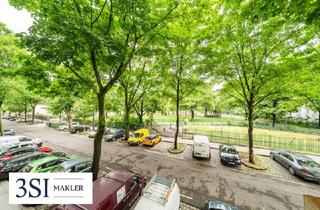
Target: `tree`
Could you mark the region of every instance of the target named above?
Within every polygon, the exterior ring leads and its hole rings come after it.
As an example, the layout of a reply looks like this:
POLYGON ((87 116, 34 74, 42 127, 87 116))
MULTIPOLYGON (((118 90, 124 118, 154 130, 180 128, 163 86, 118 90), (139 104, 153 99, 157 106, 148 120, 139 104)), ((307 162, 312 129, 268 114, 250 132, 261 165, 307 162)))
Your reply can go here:
POLYGON ((196 52, 199 48, 200 42, 195 39, 198 20, 189 19, 185 19, 169 25, 164 42, 163 54, 161 55, 163 60, 163 72, 162 74, 167 96, 173 99, 175 104, 176 118, 176 128, 174 145, 174 149, 177 149, 177 145, 179 130, 180 118, 179 120, 180 103, 194 92, 198 86, 202 83, 205 78, 203 72, 203 67, 201 64, 200 59, 196 52))
POLYGON ((124 94, 124 109, 125 107, 124 117, 125 139, 127 140, 129 137, 130 113, 137 103, 142 100, 143 96, 153 88, 157 82, 153 79, 156 78, 156 72, 153 71, 153 67, 150 61, 146 58, 140 58, 136 57, 136 59, 131 61, 128 66, 128 70, 120 77, 119 82, 121 86, 121 90, 124 94))
POLYGON ((4 24, 0 23, 0 136, 4 134, 3 132, 2 119, 2 105, 4 104, 6 97, 7 90, 6 85, 4 81, 4 79, 11 76, 13 70, 19 63, 16 56, 23 52, 22 51, 17 45, 17 39, 10 30, 6 28, 4 24))
POLYGON ((158 34, 158 29, 164 25, 171 14, 178 6, 177 2, 148 0, 140 1, 109 1, 105 0, 91 1, 85 0, 80 3, 76 1, 61 2, 57 1, 44 2, 39 0, 24 1, 18 0, 13 0, 12 3, 19 8, 23 7, 27 9, 36 17, 33 25, 28 34, 24 34, 24 42, 28 49, 41 58, 55 64, 63 64, 78 77, 79 82, 82 86, 92 90, 96 95, 98 103, 99 121, 97 134, 94 140, 93 165, 92 164, 93 177, 94 181, 98 175, 101 152, 101 143, 105 128, 105 96, 126 69, 132 58, 152 40, 158 34))
POLYGON ((287 75, 290 70, 279 65, 284 57, 291 53, 301 45, 305 38, 304 34, 306 27, 304 24, 297 24, 284 18, 283 13, 277 15, 268 19, 250 18, 256 11, 249 12, 245 3, 233 2, 224 4, 223 14, 217 17, 216 22, 212 22, 216 38, 211 43, 211 48, 214 52, 211 58, 213 63, 219 63, 215 67, 216 73, 225 81, 224 92, 230 96, 236 98, 238 102, 242 104, 248 116, 248 126, 249 158, 250 163, 254 163, 253 152, 253 130, 254 110, 259 104, 268 98, 278 93, 282 86, 280 79, 287 75))

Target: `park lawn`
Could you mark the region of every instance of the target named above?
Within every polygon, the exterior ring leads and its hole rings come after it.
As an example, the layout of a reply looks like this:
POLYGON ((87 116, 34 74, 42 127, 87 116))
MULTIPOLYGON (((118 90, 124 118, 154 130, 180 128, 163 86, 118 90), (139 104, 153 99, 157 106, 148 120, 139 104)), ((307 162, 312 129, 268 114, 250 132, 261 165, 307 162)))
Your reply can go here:
MULTIPOLYGON (((307 134, 287 131, 282 131, 267 129, 258 128, 254 128, 254 132, 253 130, 254 135, 269 135, 271 136, 284 138, 291 139, 297 138, 320 139, 320 135, 307 134)), ((191 130, 196 130, 208 132, 212 131, 217 132, 217 131, 238 133, 247 135, 248 129, 247 127, 227 126, 220 126, 200 125, 187 125, 182 127, 191 130)))
MULTIPOLYGON (((313 153, 320 153, 320 136, 318 135, 305 134, 301 133, 263 129, 256 128, 254 131, 254 145, 257 147, 262 147, 274 149, 279 149, 295 151, 313 153)), ((213 142, 217 142, 233 144, 238 145, 248 145, 247 134, 247 128, 243 127, 229 126, 215 126, 187 125, 183 127, 183 138, 187 138, 191 139, 194 134, 203 135, 208 136, 209 140, 213 142)))

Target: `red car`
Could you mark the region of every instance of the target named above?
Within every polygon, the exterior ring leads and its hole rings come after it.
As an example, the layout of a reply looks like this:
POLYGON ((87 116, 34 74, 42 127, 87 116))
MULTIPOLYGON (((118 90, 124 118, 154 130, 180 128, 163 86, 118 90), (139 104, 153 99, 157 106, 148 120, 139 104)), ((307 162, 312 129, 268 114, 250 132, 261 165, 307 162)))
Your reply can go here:
POLYGON ((91 210, 119 210, 130 209, 134 203, 141 194, 146 184, 146 178, 138 173, 126 171, 113 171, 108 174, 104 176, 97 179, 93 184, 93 204, 87 205, 83 204, 79 205, 61 205, 56 208, 58 210, 84 210, 82 209, 91 210))
POLYGON ((37 150, 40 152, 47 153, 51 153, 53 151, 52 148, 48 147, 39 147, 37 150))

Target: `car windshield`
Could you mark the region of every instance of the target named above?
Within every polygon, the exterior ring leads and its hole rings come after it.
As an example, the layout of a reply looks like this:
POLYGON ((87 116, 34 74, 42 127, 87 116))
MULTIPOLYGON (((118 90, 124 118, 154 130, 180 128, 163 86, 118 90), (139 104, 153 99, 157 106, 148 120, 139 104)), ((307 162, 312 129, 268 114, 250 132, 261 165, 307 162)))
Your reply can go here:
POLYGON ((316 167, 320 168, 320 165, 314 161, 310 160, 298 160, 299 165, 306 167, 316 167))
POLYGON ((139 138, 143 136, 143 133, 134 133, 134 137, 137 138, 139 138))
POLYGON ((222 152, 233 154, 237 154, 238 153, 236 149, 235 148, 225 147, 222 149, 222 152))
POLYGON ((26 165, 22 170, 22 172, 30 172, 32 169, 32 167, 28 165, 26 165))

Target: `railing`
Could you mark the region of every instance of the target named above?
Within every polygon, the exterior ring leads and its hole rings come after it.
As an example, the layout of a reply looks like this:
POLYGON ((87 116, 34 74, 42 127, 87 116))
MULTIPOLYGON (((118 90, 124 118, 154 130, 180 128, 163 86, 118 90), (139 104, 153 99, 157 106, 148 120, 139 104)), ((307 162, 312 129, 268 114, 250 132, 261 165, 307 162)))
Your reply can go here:
MULTIPOLYGON (((320 136, 312 138, 302 137, 296 137, 292 138, 288 137, 280 137, 268 134, 253 134, 254 144, 255 147, 260 147, 274 149, 281 149, 291 151, 303 152, 310 153, 320 153, 320 136)), ((219 130, 209 130, 193 129, 181 127, 179 135, 182 138, 188 139, 192 139, 193 135, 204 135, 208 137, 210 141, 214 142, 218 142, 231 144, 238 145, 248 146, 248 138, 247 133, 239 132, 227 131, 222 128, 219 130)), ((160 125, 158 124, 153 126, 157 131, 167 136, 174 137, 174 124, 171 129, 169 124, 165 125, 160 125)))

